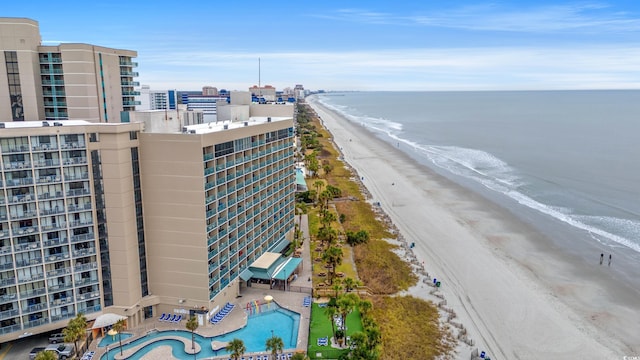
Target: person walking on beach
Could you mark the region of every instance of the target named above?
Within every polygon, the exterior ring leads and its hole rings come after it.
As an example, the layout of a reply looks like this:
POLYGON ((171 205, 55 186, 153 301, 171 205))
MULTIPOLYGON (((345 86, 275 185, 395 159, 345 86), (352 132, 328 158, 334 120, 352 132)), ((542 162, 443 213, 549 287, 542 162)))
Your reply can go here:
POLYGON ((604 257, 603 253, 601 253, 600 261, 600 265, 602 265, 604 257))
POLYGON ((609 267, 611 265, 612 257, 611 253, 609 256, 608 265, 609 267))

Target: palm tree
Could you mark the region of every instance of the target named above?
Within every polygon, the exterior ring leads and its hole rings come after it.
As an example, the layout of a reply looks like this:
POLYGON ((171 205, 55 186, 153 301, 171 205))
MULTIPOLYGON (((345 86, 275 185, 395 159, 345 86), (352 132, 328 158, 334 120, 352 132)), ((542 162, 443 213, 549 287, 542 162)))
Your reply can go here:
POLYGON ((349 277, 348 277, 343 280, 346 292, 351 292, 351 290, 355 289, 362 284, 361 283, 359 280, 349 277))
POLYGON ((348 314, 352 312, 360 301, 359 296, 353 293, 348 293, 343 295, 337 299, 337 307, 342 319, 342 323, 346 330, 346 318, 348 314))
POLYGON ((52 351, 41 351, 37 353, 34 359, 35 360, 57 360, 57 355, 52 351))
POLYGON ((336 221, 337 218, 336 218, 335 214, 326 209, 325 209, 320 212, 321 218, 320 220, 323 228, 325 228, 329 227, 332 222, 336 221))
POLYGON ((246 351, 246 347, 241 339, 234 338, 234 339, 229 342, 226 348, 227 351, 231 352, 231 356, 234 360, 238 360, 246 351))
POLYGON ((358 308, 362 316, 365 317, 367 316, 373 307, 372 303, 370 300, 364 299, 366 300, 361 300, 359 304, 358 303, 358 308))
POLYGON ((334 243, 337 238, 337 231, 334 229, 330 227, 321 227, 318 231, 316 235, 316 238, 320 240, 322 246, 325 246, 325 242, 328 246, 334 243))
POLYGON ((333 283, 332 290, 334 290, 334 297, 337 298, 339 293, 343 288, 340 284, 339 282, 334 284, 333 283))
POLYGON ((195 334, 194 333, 196 329, 197 329, 199 325, 197 320, 195 316, 193 316, 189 318, 189 319, 186 323, 186 327, 190 332, 191 330, 192 340, 192 350, 194 355, 194 359, 196 359, 196 355, 194 341, 195 334))
POLYGON ((125 321, 125 319, 120 319, 114 324, 113 324, 112 328, 118 333, 118 337, 119 341, 121 356, 123 356, 123 350, 122 343, 121 334, 124 330, 126 326, 125 321))
POLYGON ((336 336, 336 332, 334 320, 334 316, 338 313, 338 309, 334 306, 329 305, 325 307, 325 313, 327 317, 329 317, 332 327, 332 334, 335 340, 336 336))
POLYGON ((335 277, 336 267, 342 263, 343 253, 341 248, 335 247, 329 247, 323 254, 322 258, 330 267, 330 284, 333 284, 333 278, 335 277))
POLYGON ((266 340, 266 351, 271 351, 272 357, 273 360, 276 360, 278 356, 278 353, 283 351, 284 347, 284 343, 282 339, 279 337, 272 335, 272 337, 266 340))
POLYGON ((73 342, 75 346, 76 352, 78 349, 78 341, 84 339, 86 336, 87 319, 82 313, 78 313, 76 317, 70 320, 66 328, 62 332, 64 335, 64 342, 73 342))
MULTIPOLYGON (((316 180, 313 184, 316 189, 316 194, 318 195, 322 192, 320 191, 324 186, 324 181, 320 180, 316 180)), ((318 198, 315 200, 318 201, 318 198)))
POLYGON ((300 352, 297 352, 292 355, 291 360, 307 360, 309 359, 305 354, 300 352))

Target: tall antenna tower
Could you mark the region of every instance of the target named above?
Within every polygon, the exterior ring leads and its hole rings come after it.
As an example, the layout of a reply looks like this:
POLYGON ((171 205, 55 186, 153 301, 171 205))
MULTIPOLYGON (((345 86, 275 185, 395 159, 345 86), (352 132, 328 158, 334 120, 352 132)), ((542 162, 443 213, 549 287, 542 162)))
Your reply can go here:
POLYGON ((261 65, 260 58, 258 58, 258 65, 259 74, 258 89, 259 94, 257 95, 261 96, 261 65))

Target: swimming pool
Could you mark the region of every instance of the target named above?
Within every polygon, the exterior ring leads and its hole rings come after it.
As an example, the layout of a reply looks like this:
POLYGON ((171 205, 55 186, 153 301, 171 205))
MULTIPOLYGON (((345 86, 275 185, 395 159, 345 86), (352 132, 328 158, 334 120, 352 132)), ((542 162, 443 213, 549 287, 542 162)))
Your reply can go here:
POLYGON ((121 333, 121 334, 113 336, 107 335, 103 337, 100 341, 98 345, 98 347, 105 347, 114 343, 119 344, 120 339, 119 336, 121 336, 121 340, 123 341, 133 336, 133 334, 131 333, 121 333))
MULTIPOLYGON (((199 359, 216 356, 227 355, 225 348, 214 352, 211 347, 211 341, 230 341, 235 338, 241 339, 244 343, 247 353, 265 351, 266 340, 273 335, 282 338, 284 345, 284 349, 291 349, 296 348, 297 342, 300 314, 281 308, 277 307, 272 310, 249 316, 247 326, 224 335, 213 337, 204 337, 195 333, 195 341, 200 345, 201 351, 196 355, 199 359)), ((171 346, 172 354, 175 358, 189 360, 195 357, 184 352, 184 344, 178 340, 163 340, 159 339, 145 346, 128 358, 134 360, 141 360, 145 355, 158 346, 171 346)), ((123 347, 125 350, 160 337, 173 336, 184 338, 191 342, 191 332, 184 330, 172 330, 152 332, 141 338, 133 341, 123 347)), ((99 360, 114 360, 115 355, 120 353, 117 341, 111 349, 107 357, 106 353, 99 360)))

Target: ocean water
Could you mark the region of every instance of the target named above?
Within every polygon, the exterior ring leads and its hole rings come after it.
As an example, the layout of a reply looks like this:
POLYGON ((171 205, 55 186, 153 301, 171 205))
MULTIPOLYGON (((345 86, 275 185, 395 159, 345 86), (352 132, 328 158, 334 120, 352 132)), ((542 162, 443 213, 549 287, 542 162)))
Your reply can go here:
POLYGON ((353 92, 320 94, 317 98, 322 104, 337 111, 350 120, 365 126, 399 148, 442 174, 464 179, 488 191, 503 195, 517 207, 525 207, 572 229, 587 234, 584 238, 608 246, 627 249, 640 253, 640 91, 602 91, 407 92, 353 92))

